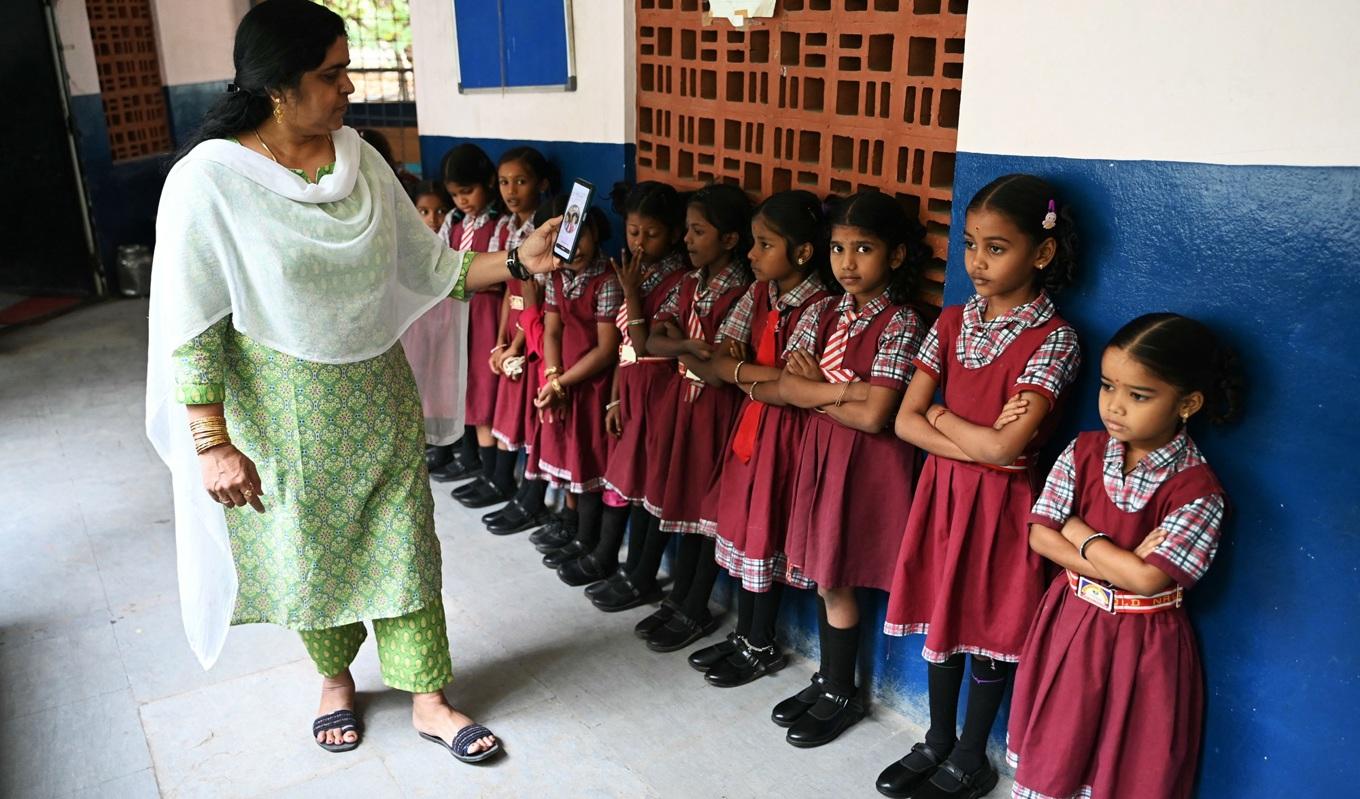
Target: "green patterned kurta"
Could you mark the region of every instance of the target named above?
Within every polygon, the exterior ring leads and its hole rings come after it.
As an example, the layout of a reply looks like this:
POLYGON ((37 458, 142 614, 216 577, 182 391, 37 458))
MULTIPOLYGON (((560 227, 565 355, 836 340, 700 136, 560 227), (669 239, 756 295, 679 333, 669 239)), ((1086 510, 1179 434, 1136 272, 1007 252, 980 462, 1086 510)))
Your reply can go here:
MULTIPOLYGON (((249 507, 225 509, 239 586, 233 624, 268 622, 299 630, 330 628, 361 620, 402 616, 431 604, 441 596, 441 557, 433 523, 433 503, 424 462, 423 412, 412 373, 399 343, 377 358, 346 364, 324 364, 294 358, 259 344, 233 328, 228 315, 175 352, 178 401, 189 404, 223 402, 233 444, 254 461, 260 473, 267 513, 259 514, 249 507)), ((463 299, 469 256, 451 296, 463 299)))

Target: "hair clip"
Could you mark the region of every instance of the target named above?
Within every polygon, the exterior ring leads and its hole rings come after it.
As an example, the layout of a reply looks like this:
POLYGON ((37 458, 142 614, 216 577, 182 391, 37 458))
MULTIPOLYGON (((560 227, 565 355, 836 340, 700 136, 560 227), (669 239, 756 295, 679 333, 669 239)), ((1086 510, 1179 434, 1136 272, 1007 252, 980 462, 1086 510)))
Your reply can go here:
POLYGON ((240 91, 240 87, 234 83, 227 83, 225 91, 228 93, 236 93, 240 91))
POLYGON ((1057 226, 1056 204, 1054 200, 1050 200, 1048 204, 1048 210, 1042 221, 1042 227, 1046 230, 1050 230, 1057 226))

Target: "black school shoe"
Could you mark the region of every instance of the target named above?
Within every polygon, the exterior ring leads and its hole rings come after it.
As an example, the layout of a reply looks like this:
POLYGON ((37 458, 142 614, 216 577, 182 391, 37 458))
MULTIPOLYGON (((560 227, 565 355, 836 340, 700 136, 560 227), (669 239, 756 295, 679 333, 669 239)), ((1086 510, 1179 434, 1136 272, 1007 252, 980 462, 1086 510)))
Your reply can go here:
POLYGON ((507 502, 510 498, 493 484, 482 477, 473 483, 474 488, 460 495, 457 491, 452 494, 456 500, 469 509, 478 509, 501 503, 507 502))
POLYGON ((743 639, 735 631, 728 634, 724 641, 697 650, 688 656, 687 661, 690 666, 698 671, 705 672, 738 650, 743 639))
POLYGON ((662 626, 653 630, 647 637, 646 644, 651 651, 662 653, 674 652, 689 646, 696 641, 709 635, 718 629, 720 622, 705 610, 704 615, 697 619, 692 618, 677 609, 668 621, 662 626))
POLYGON ((471 495, 482 489, 483 486, 490 486, 494 487, 494 484, 487 480, 484 476, 479 475, 473 480, 451 490, 450 495, 455 499, 460 499, 471 495))
POLYGON ((582 586, 602 580, 608 573, 607 568, 598 562, 593 553, 588 553, 582 557, 568 561, 560 565, 557 571, 558 577, 569 586, 582 586))
POLYGON ((999 775, 989 762, 984 760, 982 766, 973 771, 965 773, 951 761, 945 760, 929 780, 911 794, 912 799, 979 799, 994 789, 999 780, 999 775))
POLYGON ((431 472, 438 470, 445 466, 454 456, 454 445, 427 445, 425 452, 425 458, 427 469, 431 472))
POLYGON ((637 623, 633 630, 635 636, 645 641, 651 634, 665 625, 675 614, 678 610, 677 606, 668 598, 662 600, 657 610, 637 623))
POLYGON ((572 540, 560 548, 546 554, 542 560, 543 565, 555 570, 567 562, 580 558, 589 553, 594 548, 588 549, 578 541, 572 540))
POLYGON ((489 532, 495 535, 508 535, 518 533, 532 528, 541 526, 547 520, 545 512, 530 513, 521 506, 517 499, 512 501, 492 517, 483 519, 489 532))
POLYGON ((621 567, 605 579, 599 580, 587 586, 584 590, 585 595, 589 598, 593 598, 601 594, 610 588, 621 583, 622 579, 626 579, 626 573, 621 567))
POLYGON ((921 742, 914 745, 909 753, 883 770, 876 781, 876 788, 880 794, 897 799, 907 799, 912 796, 914 790, 928 781, 945 760, 947 753, 943 754, 927 743, 921 742))
POLYGON ((778 703, 772 710, 771 719, 778 726, 787 728, 792 726, 813 706, 824 689, 825 678, 819 673, 814 673, 808 686, 804 688, 798 693, 778 703))
POLYGON ((602 612, 613 613, 631 609, 643 605, 656 603, 662 599, 661 587, 654 583, 646 589, 639 589, 629 577, 623 576, 617 583, 601 592, 591 599, 593 605, 602 612))
POLYGON ((789 729, 785 741, 798 748, 814 748, 833 742, 840 734, 863 718, 865 714, 864 708, 856 692, 848 695, 836 693, 825 687, 814 703, 789 729))
POLYGON ((761 677, 779 671, 787 664, 787 658, 774 642, 762 648, 753 647, 747 640, 742 639, 739 649, 710 668, 705 675, 705 680, 712 686, 721 688, 742 686, 761 677))
POLYGON ((483 470, 479 459, 474 459, 460 452, 454 455, 446 462, 438 468, 430 470, 430 477, 436 482, 446 483, 470 479, 482 474, 483 470))

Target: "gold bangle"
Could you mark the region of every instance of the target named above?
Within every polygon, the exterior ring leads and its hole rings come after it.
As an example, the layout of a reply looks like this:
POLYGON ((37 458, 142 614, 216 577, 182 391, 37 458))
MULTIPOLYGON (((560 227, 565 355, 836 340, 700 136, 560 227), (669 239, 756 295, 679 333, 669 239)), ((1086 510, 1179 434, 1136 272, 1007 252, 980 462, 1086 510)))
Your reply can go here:
POLYGON ((558 379, 554 377, 549 384, 554 393, 560 398, 565 398, 567 392, 558 379))
POLYGON ((738 361, 734 369, 734 376, 733 383, 738 384, 742 382, 740 379, 740 370, 745 363, 745 359, 738 361))
POLYGON ((195 440, 195 446, 196 454, 202 454, 208 450, 222 445, 231 443, 230 438, 224 434, 213 436, 195 440))
POLYGON ((557 375, 560 375, 562 371, 560 367, 555 366, 549 367, 544 370, 544 378, 550 378, 557 375))
POLYGON ((224 416, 212 416, 210 417, 204 417, 190 421, 189 428, 191 432, 225 430, 228 425, 224 416))
POLYGON ((621 405, 621 400, 614 400, 610 402, 605 406, 606 413, 607 412, 612 409, 621 405))
POLYGON ((759 401, 754 397, 754 393, 757 385, 764 381, 753 381, 750 385, 748 392, 748 397, 753 401, 759 401))
POLYGON ((850 386, 853 381, 847 381, 844 385, 834 405, 837 408, 841 407, 850 386))
POLYGON ((645 319, 631 319, 627 321, 627 327, 644 326, 648 323, 645 319))

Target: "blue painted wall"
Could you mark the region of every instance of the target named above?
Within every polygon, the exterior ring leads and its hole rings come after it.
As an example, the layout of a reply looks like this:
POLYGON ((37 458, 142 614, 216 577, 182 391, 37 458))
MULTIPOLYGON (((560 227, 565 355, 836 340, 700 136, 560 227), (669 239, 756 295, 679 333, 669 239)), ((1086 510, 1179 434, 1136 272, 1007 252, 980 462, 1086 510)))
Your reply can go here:
POLYGON ((606 212, 614 229, 614 235, 607 252, 620 248, 623 240, 621 222, 609 206, 608 193, 617 181, 633 181, 635 174, 635 146, 631 144, 619 144, 490 139, 421 135, 422 174, 431 179, 439 179, 440 163, 444 155, 456 145, 468 142, 480 146, 494 162, 507 150, 520 145, 534 146, 557 167, 561 176, 559 183, 569 186, 572 180, 579 177, 588 181, 596 187, 596 203, 606 212))
MULTIPOLYGON (((1099 428, 1096 406, 1099 355, 1105 341, 1125 322, 1147 311, 1170 310, 1201 318, 1239 349, 1250 385, 1242 421, 1217 430, 1206 423, 1191 429, 1231 496, 1233 509, 1217 560, 1187 601, 1200 638, 1207 683, 1207 718, 1197 796, 1207 799, 1294 795, 1341 796, 1355 793, 1356 709, 1360 707, 1357 571, 1360 566, 1360 501, 1354 485, 1354 401, 1347 378, 1360 354, 1348 307, 1360 290, 1354 255, 1360 247, 1360 215, 1355 212, 1360 168, 1252 167, 1137 161, 1098 161, 959 153, 956 168, 954 230, 962 230, 965 201, 991 179, 1010 172, 1031 172, 1053 181, 1078 215, 1083 241, 1080 281, 1057 300, 1082 337, 1085 366, 1052 449, 1062 447, 1078 430, 1099 428)), ((920 635, 889 642, 866 624, 875 642, 863 663, 881 700, 926 722, 925 684, 920 635)), ((806 593, 789 602, 783 620, 789 640, 815 653, 816 606, 806 593)), ((951 248, 945 294, 947 303, 960 303, 972 293, 958 246, 951 248)), ((867 618, 882 622, 883 594, 863 592, 867 618)), ((1004 718, 993 735, 999 746, 1004 718)))
POLYGON ((172 137, 177 147, 188 139, 197 129, 208 110, 225 92, 227 80, 168 86, 164 88, 169 113, 172 137))

